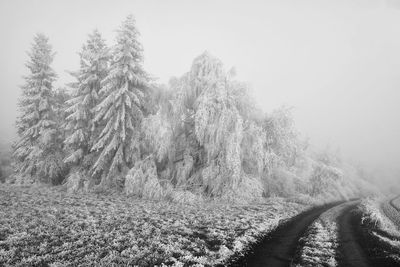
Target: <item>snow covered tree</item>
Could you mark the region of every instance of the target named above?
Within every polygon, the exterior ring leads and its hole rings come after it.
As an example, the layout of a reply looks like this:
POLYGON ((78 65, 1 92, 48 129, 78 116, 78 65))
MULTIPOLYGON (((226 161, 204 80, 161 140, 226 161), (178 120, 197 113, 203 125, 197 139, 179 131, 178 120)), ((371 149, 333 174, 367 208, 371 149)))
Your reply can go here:
POLYGON ((289 166, 294 166, 296 158, 301 148, 301 143, 298 137, 298 134, 294 126, 294 121, 290 109, 286 107, 282 107, 275 110, 269 115, 265 116, 263 123, 263 128, 265 129, 267 142, 268 144, 268 149, 275 154, 280 161, 289 166))
POLYGON ((54 90, 53 94, 54 102, 54 106, 53 108, 56 115, 56 120, 61 122, 65 122, 67 116, 66 113, 66 103, 71 97, 71 96, 68 90, 65 87, 61 87, 54 90))
POLYGON ((231 74, 225 72, 221 62, 206 52, 194 60, 190 71, 179 78, 171 79, 170 89, 160 89, 154 97, 159 111, 143 119, 143 138, 147 156, 131 169, 125 181, 126 193, 138 196, 156 198, 164 197, 179 192, 196 196, 200 195, 237 201, 249 201, 263 196, 302 197, 307 202, 310 197, 344 197, 355 191, 354 186, 346 180, 342 179, 343 175, 338 164, 324 159, 313 160, 307 153, 307 143, 302 141, 295 128, 290 109, 283 107, 266 115, 256 107, 249 94, 246 84, 233 80, 231 74))
POLYGON ((265 157, 266 161, 264 165, 264 171, 262 174, 262 180, 264 184, 264 192, 266 196, 292 196, 300 191, 303 193, 307 191, 306 186, 307 181, 306 177, 312 169, 306 156, 305 151, 307 144, 300 139, 299 135, 294 126, 294 121, 290 109, 286 107, 282 107, 273 111, 269 114, 265 114, 258 124, 263 128, 263 140, 266 152, 265 157))
POLYGON ((311 196, 315 197, 322 196, 326 199, 334 199, 341 196, 341 184, 343 180, 343 174, 340 165, 339 158, 332 154, 328 151, 324 151, 311 156, 313 157, 313 171, 310 177, 311 193, 310 191, 311 196))
POLYGON ((243 169, 246 174, 254 176, 258 176, 262 175, 266 168, 269 168, 269 154, 267 148, 267 143, 265 139, 266 134, 263 128, 257 124, 254 120, 246 120, 243 124, 243 137, 241 145, 241 155, 242 165, 243 169))
MULTIPOLYGON (((81 175, 86 176, 88 170, 93 165, 94 155, 91 149, 98 133, 98 125, 94 121, 95 115, 94 108, 100 101, 100 96, 101 82, 107 75, 108 62, 109 58, 108 53, 108 49, 100 33, 96 30, 89 34, 87 42, 84 44, 80 53, 80 70, 71 74, 77 79, 75 83, 71 84, 74 90, 72 98, 67 101, 67 106, 66 113, 68 114, 67 119, 66 129, 68 133, 65 143, 69 149, 69 153, 64 162, 73 165, 75 170, 72 172, 78 171, 81 175)), ((73 177, 80 177, 80 175, 76 175, 73 177)))
POLYGON ((22 88, 22 95, 19 104, 21 114, 17 121, 17 130, 19 135, 19 139, 14 146, 14 156, 16 160, 16 170, 19 175, 25 178, 30 178, 36 181, 50 182, 55 183, 60 182, 64 167, 61 148, 62 141, 58 126, 55 120, 55 114, 53 108, 54 100, 53 83, 56 79, 56 75, 54 71, 50 66, 53 60, 54 54, 46 36, 42 34, 37 34, 34 38, 34 42, 30 53, 29 54, 30 59, 26 65, 29 70, 29 74, 25 78, 26 83, 22 88))
MULTIPOLYGON (((145 130, 147 136, 152 136, 150 129, 157 129, 153 135, 155 152, 159 160, 167 155, 168 161, 167 167, 161 174, 161 178, 169 177, 175 188, 182 188, 199 191, 213 197, 233 197, 242 191, 248 194, 250 193, 242 188, 250 189, 247 185, 261 188, 261 185, 256 185, 253 180, 243 176, 241 157, 242 157, 243 121, 241 113, 250 110, 240 99, 243 95, 239 83, 233 82, 223 68, 222 62, 205 52, 194 60, 190 71, 181 78, 172 80, 172 89, 175 93, 167 111, 160 112, 146 119, 145 130)), ((260 195, 260 190, 256 190, 255 196, 260 195)))
POLYGON ((104 95, 104 98, 95 108, 96 115, 94 121, 103 125, 101 131, 92 148, 92 151, 99 152, 92 169, 94 174, 103 174, 102 185, 106 184, 115 184, 117 176, 126 174, 127 170, 132 167, 135 162, 140 156, 140 143, 141 125, 146 95, 146 89, 148 81, 148 76, 144 70, 142 65, 143 59, 142 53, 143 49, 138 40, 139 34, 135 26, 135 19, 130 14, 117 32, 117 44, 113 47, 109 73, 103 81, 100 93, 104 95))
POLYGON ((240 144, 242 140, 243 121, 236 108, 229 103, 228 93, 224 84, 220 81, 215 81, 216 83, 210 86, 198 100, 198 106, 195 116, 195 130, 196 136, 200 143, 204 148, 207 154, 207 167, 202 171, 203 181, 208 188, 207 189, 211 195, 219 195, 229 189, 236 187, 241 175, 240 144))

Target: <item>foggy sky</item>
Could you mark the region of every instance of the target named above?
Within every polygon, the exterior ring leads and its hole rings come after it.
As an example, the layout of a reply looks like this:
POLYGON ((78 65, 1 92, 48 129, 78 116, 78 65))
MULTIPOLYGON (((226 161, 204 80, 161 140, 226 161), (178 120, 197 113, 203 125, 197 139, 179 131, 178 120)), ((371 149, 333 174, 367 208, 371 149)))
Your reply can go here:
POLYGON ((47 34, 56 54, 53 66, 59 77, 57 86, 63 86, 72 78, 64 71, 79 69, 78 52, 90 32, 97 27, 111 46, 114 42, 115 30, 130 12, 135 16, 144 48, 146 70, 166 83, 171 76, 179 76, 189 70, 193 59, 205 50, 220 58, 228 69, 235 65, 239 79, 250 82, 259 105, 267 112, 282 105, 293 106, 297 128, 317 147, 329 147, 340 152, 345 157, 365 164, 373 168, 399 169, 400 158, 400 6, 397 0, 374 0, 232 1, 153 1, 127 1, 120 0, 108 1, 0 0, 0 139, 11 139, 15 132, 16 103, 23 83, 22 75, 26 73, 25 64, 33 35, 38 32, 47 34))

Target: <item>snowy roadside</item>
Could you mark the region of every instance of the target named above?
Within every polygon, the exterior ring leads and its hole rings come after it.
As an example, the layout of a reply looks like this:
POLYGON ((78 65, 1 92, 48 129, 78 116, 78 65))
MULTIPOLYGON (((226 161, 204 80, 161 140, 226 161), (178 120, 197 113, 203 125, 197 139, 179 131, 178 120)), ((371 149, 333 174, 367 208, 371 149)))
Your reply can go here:
POLYGON ((304 236, 300 240, 300 244, 297 250, 297 257, 293 266, 328 266, 330 267, 337 266, 336 254, 338 246, 338 227, 337 220, 343 211, 345 209, 350 205, 354 204, 354 202, 346 202, 330 209, 321 215, 308 229, 304 236))
POLYGON ((398 264, 400 264, 400 232, 398 227, 394 222, 400 221, 400 213, 390 205, 390 200, 386 199, 378 198, 373 199, 369 198, 362 201, 359 208, 362 214, 362 225, 371 230, 369 231, 371 242, 376 242, 375 246, 382 250, 382 254, 391 259, 398 264), (392 218, 395 219, 393 222, 392 218))
POLYGON ((362 201, 360 205, 360 209, 363 214, 363 221, 369 222, 375 226, 375 229, 394 237, 395 238, 400 238, 400 233, 399 229, 391 218, 398 219, 400 218, 400 213, 390 205, 390 200, 379 198, 369 198, 362 201))
POLYGON ((398 197, 394 199, 393 200, 393 204, 397 207, 395 208, 400 209, 400 196, 398 197))
POLYGON ((222 264, 231 256, 243 253, 247 247, 262 236, 276 228, 281 222, 305 210, 307 206, 278 198, 269 199, 262 203, 249 205, 208 203, 184 204, 149 201, 118 196, 68 194, 55 188, 1 186, 0 193, 0 266, 46 265, 59 266, 114 266, 119 265, 160 266, 164 264, 176 266, 190 265, 207 266, 222 264))
POLYGON ((393 225, 391 224, 386 223, 383 225, 387 225, 386 228, 390 231, 394 232, 394 236, 400 232, 400 197, 398 197, 390 200, 380 200, 381 205, 381 209, 386 217, 389 218, 393 225), (395 225, 396 227, 392 226, 395 225))

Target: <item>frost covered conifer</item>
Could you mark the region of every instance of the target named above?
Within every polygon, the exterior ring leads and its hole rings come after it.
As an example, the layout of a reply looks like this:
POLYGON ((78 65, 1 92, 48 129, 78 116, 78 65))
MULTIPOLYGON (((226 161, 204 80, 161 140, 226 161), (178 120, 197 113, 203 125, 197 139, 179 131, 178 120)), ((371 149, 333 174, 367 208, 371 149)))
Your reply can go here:
POLYGON ((64 167, 62 159, 60 134, 58 130, 58 126, 55 120, 55 114, 53 108, 54 100, 53 83, 56 79, 56 75, 54 71, 50 66, 53 60, 54 54, 46 36, 42 34, 36 34, 34 40, 29 56, 30 60, 26 64, 29 70, 29 74, 25 78, 25 84, 22 88, 22 95, 19 104, 21 114, 17 121, 17 128, 19 136, 19 140, 14 144, 14 156, 16 160, 16 170, 19 175, 25 178, 30 178, 36 181, 53 182, 59 182, 60 176, 64 167))
POLYGON ((76 78, 76 82, 71 85, 74 89, 73 97, 67 101, 67 120, 66 129, 69 133, 65 139, 65 143, 68 147, 70 151, 65 160, 66 163, 72 164, 84 172, 92 166, 94 154, 90 151, 97 134, 98 127, 94 122, 95 113, 93 109, 100 102, 100 96, 101 82, 105 77, 107 73, 108 55, 108 49, 100 33, 96 29, 88 37, 88 41, 84 44, 80 53, 80 70, 71 74, 76 78))
POLYGON ((135 21, 133 16, 128 16, 118 31, 117 38, 117 44, 113 47, 112 54, 112 59, 108 75, 103 81, 100 93, 104 95, 104 99, 96 106, 95 110, 96 114, 95 119, 95 123, 103 123, 103 127, 92 149, 94 151, 98 151, 99 155, 94 163, 93 170, 94 174, 101 173, 104 175, 101 183, 110 182, 115 182, 114 177, 132 167, 135 162, 140 156, 140 148, 139 143, 140 131, 146 94, 147 75, 143 69, 142 64, 143 59, 142 52, 142 47, 138 40, 139 34, 135 26, 135 21))

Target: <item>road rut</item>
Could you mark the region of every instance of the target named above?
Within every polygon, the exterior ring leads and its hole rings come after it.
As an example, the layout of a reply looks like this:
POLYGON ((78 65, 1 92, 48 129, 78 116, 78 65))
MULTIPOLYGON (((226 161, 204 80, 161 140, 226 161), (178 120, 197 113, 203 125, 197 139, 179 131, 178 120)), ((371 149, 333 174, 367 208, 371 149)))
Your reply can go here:
POLYGON ((334 203, 319 207, 318 207, 302 213, 298 215, 286 223, 280 226, 274 231, 268 235, 252 249, 250 253, 230 264, 230 266, 272 266, 276 267, 285 266, 290 266, 295 258, 296 250, 299 240, 305 233, 307 229, 322 213, 339 204, 340 203, 334 203))

